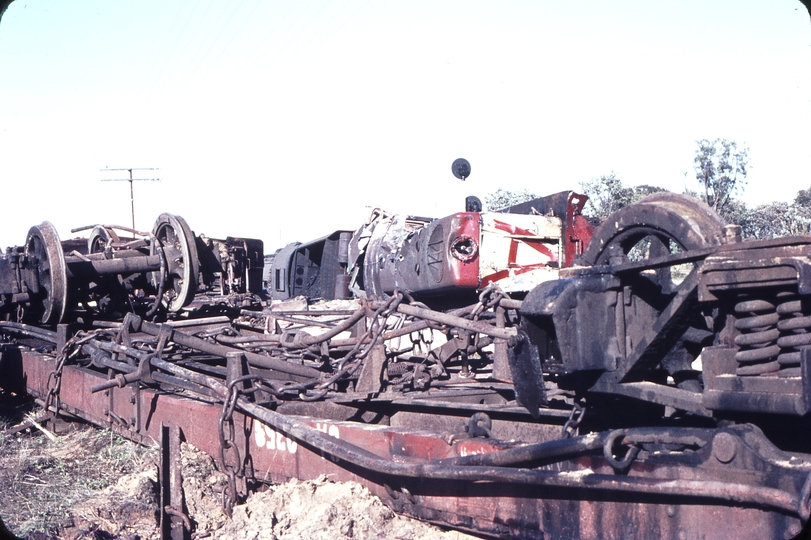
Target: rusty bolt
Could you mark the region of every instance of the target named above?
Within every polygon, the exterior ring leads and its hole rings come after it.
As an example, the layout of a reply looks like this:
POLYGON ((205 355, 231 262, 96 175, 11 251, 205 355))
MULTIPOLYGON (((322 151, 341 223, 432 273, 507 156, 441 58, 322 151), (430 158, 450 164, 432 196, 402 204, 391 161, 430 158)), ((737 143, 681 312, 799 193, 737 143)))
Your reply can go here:
POLYGON ((674 517, 675 513, 676 515, 676 510, 674 506, 672 505, 668 505, 666 508, 666 513, 668 517, 674 517))
POLYGON ((735 436, 725 432, 717 434, 713 439, 712 446, 712 450, 713 454, 720 463, 729 463, 735 458, 738 448, 738 442, 735 436))

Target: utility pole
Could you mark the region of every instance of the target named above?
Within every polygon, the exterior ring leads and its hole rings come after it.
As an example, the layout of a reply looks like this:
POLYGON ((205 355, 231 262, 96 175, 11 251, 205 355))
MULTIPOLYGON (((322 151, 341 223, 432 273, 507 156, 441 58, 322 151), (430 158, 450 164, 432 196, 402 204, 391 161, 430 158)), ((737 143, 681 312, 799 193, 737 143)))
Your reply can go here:
POLYGON ((124 168, 112 169, 106 168, 101 170, 102 172, 109 171, 129 171, 129 178, 111 179, 103 179, 100 181, 128 181, 130 185, 131 198, 132 228, 133 232, 136 231, 135 226, 134 198, 133 183, 135 181, 159 181, 159 178, 133 178, 133 171, 149 171, 160 170, 156 168, 124 168))

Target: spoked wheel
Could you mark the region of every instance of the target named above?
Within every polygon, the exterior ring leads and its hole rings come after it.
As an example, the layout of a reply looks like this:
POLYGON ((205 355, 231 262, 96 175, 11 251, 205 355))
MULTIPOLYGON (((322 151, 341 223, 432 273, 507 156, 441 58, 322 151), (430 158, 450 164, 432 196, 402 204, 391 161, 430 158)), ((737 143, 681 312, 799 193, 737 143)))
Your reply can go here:
MULTIPOLYGON (((583 256, 584 261, 591 265, 610 265, 612 257, 626 258, 630 262, 659 258, 684 251, 698 249, 719 243, 723 237, 725 223, 720 216, 703 203, 689 196, 665 192, 652 195, 611 215, 595 232, 583 256)), ((695 266, 689 263, 684 265, 668 266, 660 269, 643 271, 644 276, 658 285, 665 294, 672 293, 695 266)))
MULTIPOLYGON (((706 205, 691 197, 669 193, 658 193, 620 210, 608 218, 595 232, 583 256, 587 263, 596 266, 659 259, 685 251, 700 249, 720 243, 724 233, 725 222, 706 205)), ((628 356, 632 351, 640 337, 649 334, 651 326, 668 306, 681 295, 682 301, 693 292, 687 286, 694 287, 696 282, 688 278, 701 263, 688 263, 666 265, 660 268, 643 268, 636 272, 621 274, 623 285, 631 290, 631 297, 618 309, 624 321, 623 333, 629 340, 628 356)), ((692 367, 693 362, 712 335, 701 313, 694 313, 679 322, 680 331, 673 328, 671 345, 665 349, 657 364, 671 376, 678 387, 700 392, 700 377, 692 367)), ((647 364, 649 368, 658 369, 656 365, 647 364)))
POLYGON ((62 321, 66 307, 67 283, 65 259, 60 240, 54 226, 46 221, 40 225, 32 227, 28 233, 25 248, 25 255, 29 258, 36 258, 38 262, 38 271, 39 287, 43 290, 40 294, 41 302, 41 313, 38 312, 40 323, 47 325, 56 324, 62 321))
POLYGON ((161 254, 163 261, 161 272, 151 272, 151 280, 153 285, 159 292, 161 304, 170 312, 177 312, 192 301, 197 289, 198 283, 199 260, 194 237, 188 225, 182 217, 166 213, 158 217, 152 232, 154 240, 150 248, 150 254, 161 254))
POLYGON ((119 242, 120 240, 115 231, 111 228, 98 225, 93 228, 88 239, 88 253, 99 253, 104 252, 105 249, 110 242, 119 242))

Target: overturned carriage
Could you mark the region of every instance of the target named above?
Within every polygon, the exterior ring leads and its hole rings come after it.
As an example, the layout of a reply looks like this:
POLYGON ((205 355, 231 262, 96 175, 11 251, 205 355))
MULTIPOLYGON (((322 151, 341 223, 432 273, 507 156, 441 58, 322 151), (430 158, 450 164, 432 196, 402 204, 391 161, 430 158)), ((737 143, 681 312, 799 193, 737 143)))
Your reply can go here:
MULTIPOLYGON (((617 212, 594 231, 579 214, 586 197, 568 191, 499 213, 469 211, 438 219, 376 213, 356 231, 338 231, 316 241, 288 246, 274 255, 262 289, 263 247, 258 239, 197 237, 180 217, 162 214, 150 234, 94 226, 86 243, 61 242, 51 225, 32 228, 24 248, 10 248, 0 262, 3 347, 0 387, 32 394, 53 414, 78 416, 146 443, 160 440, 166 425, 214 456, 230 478, 226 504, 234 504, 257 482, 319 476, 361 481, 398 512, 496 538, 790 538, 799 532, 811 514, 811 439, 807 414, 811 406, 811 279, 807 272, 811 237, 742 242, 738 231, 696 200, 673 194, 657 194, 617 212)), ((180 537, 194 527, 177 516, 178 501, 164 521, 180 537)))

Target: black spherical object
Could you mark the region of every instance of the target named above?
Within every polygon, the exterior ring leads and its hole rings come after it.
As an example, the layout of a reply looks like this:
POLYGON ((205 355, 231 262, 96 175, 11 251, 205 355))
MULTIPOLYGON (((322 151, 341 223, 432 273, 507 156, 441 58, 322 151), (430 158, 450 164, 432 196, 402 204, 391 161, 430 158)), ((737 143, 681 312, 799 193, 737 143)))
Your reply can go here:
POLYGON ((452 165, 452 171, 455 177, 464 181, 470 175, 471 169, 470 163, 464 158, 459 158, 454 161, 452 165))

